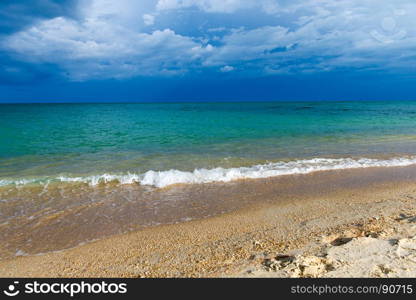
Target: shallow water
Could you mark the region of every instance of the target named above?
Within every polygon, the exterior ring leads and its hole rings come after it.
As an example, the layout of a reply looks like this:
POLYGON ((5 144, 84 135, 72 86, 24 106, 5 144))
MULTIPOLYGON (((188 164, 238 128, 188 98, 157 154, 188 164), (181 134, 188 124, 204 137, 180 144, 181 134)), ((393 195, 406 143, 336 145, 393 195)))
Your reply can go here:
POLYGON ((272 203, 276 204, 289 203, 297 205, 311 197, 327 197, 343 189, 356 193, 362 188, 397 188, 406 183, 413 184, 416 180, 416 166, 392 168, 373 168, 330 171, 299 175, 282 176, 253 180, 243 180, 220 183, 178 185, 162 188, 145 187, 138 185, 102 185, 93 187, 83 183, 52 184, 46 192, 39 186, 27 187, 9 193, 7 201, 0 202, 1 219, 0 224, 0 260, 17 255, 35 254, 64 249, 76 246, 80 244, 113 235, 141 229, 152 226, 182 222, 215 216, 245 208, 255 209, 261 205, 272 203))

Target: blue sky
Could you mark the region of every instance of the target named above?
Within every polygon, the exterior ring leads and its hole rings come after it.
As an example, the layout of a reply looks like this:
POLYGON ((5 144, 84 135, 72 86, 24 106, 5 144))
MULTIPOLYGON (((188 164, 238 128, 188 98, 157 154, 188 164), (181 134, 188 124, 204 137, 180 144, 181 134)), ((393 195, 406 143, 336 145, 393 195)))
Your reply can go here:
POLYGON ((60 0, 32 0, 24 1, 2 0, 0 4, 0 102, 133 101, 178 101, 343 100, 415 100, 416 34, 416 2, 412 0, 216 0, 60 0))

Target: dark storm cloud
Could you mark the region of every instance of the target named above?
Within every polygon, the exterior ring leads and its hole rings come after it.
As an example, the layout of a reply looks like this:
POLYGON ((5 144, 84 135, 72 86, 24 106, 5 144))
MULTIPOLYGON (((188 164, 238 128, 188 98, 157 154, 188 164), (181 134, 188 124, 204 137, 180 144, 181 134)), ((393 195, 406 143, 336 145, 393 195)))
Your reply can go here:
POLYGON ((75 6, 78 0, 29 0, 25 1, 7 0, 0 0, 0 34, 7 34, 18 31, 25 27, 30 25, 37 20, 47 18, 51 18, 59 16, 67 16, 69 17, 74 16, 75 6))

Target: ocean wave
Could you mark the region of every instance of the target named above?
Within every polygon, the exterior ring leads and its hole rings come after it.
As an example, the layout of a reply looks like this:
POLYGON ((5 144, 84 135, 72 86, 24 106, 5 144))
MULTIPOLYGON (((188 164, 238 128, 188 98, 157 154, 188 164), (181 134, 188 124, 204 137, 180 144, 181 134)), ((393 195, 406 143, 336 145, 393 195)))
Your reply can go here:
POLYGON ((318 171, 322 171, 376 167, 393 167, 408 166, 416 164, 416 156, 409 157, 399 157, 387 159, 359 158, 360 159, 346 158, 319 158, 299 160, 284 162, 276 162, 246 167, 230 168, 196 169, 192 171, 169 170, 163 171, 155 171, 151 170, 141 174, 130 173, 124 174, 106 174, 76 177, 66 176, 60 176, 52 178, 27 179, 11 180, 10 179, 0 180, 0 186, 11 185, 15 185, 19 186, 38 182, 42 183, 59 182, 79 182, 86 183, 92 186, 113 182, 116 182, 123 185, 128 184, 137 184, 161 188, 176 184, 195 184, 219 182, 228 182, 243 179, 256 179, 273 177, 285 175, 306 174, 318 171))

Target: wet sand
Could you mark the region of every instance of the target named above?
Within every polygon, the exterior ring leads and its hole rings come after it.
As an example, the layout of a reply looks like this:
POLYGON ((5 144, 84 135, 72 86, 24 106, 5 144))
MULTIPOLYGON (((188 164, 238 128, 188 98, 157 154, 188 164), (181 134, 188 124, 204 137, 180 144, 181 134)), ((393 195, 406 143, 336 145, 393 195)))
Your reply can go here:
MULTIPOLYGON (((280 255, 292 256, 297 253, 314 253, 326 243, 322 240, 339 239, 346 231, 357 230, 357 238, 394 228, 394 221, 402 214, 406 216, 416 215, 416 167, 398 168, 381 168, 322 172, 306 175, 289 176, 259 180, 240 181, 228 184, 214 184, 171 188, 163 192, 181 196, 174 203, 177 208, 169 215, 168 208, 174 205, 170 202, 158 207, 159 211, 163 211, 160 223, 174 223, 181 220, 178 216, 190 218, 195 220, 170 225, 142 226, 127 233, 105 237, 107 233, 101 235, 101 240, 61 251, 44 254, 10 257, 12 240, 9 240, 9 248, 1 248, 2 253, 9 252, 0 263, 0 277, 27 277, 31 276, 50 277, 200 277, 235 276, 263 276, 263 271, 270 273, 267 261, 280 255)), ((65 228, 53 235, 47 244, 50 251, 55 245, 54 236, 73 241, 72 227, 65 228)), ((48 235, 43 231, 37 236, 28 230, 28 233, 18 232, 17 236, 26 235, 33 239, 40 238, 44 245, 48 235)), ((125 207, 134 218, 138 203, 129 202, 125 207)), ((291 276, 291 272, 284 275, 277 272, 281 270, 277 267, 275 276, 291 276)), ((33 249, 34 253, 42 252, 40 246, 33 249)), ((61 247, 72 243, 62 243, 61 247)), ((50 223, 47 228, 53 229, 50 223)), ((129 226, 134 227, 129 220, 129 226)))

